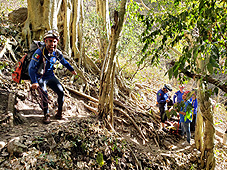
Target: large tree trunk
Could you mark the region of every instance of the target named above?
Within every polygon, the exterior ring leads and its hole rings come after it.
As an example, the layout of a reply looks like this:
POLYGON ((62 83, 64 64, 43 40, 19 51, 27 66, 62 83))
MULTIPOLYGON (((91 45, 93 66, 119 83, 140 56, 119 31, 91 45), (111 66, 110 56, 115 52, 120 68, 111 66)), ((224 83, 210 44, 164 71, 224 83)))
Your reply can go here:
POLYGON ((27 46, 31 44, 32 40, 40 40, 40 39, 44 33, 44 30, 47 29, 47 30, 52 29, 57 29, 57 16, 59 8, 58 8, 57 4, 63 0, 41 0, 43 1, 38 0, 34 0, 32 1, 28 1, 28 16, 26 21, 25 22, 24 28, 22 32, 23 39, 25 42, 25 46, 27 46))
POLYGON ((96 0, 96 9, 97 13, 99 16, 98 20, 99 20, 100 25, 99 34, 99 48, 100 52, 99 54, 99 58, 101 62, 101 66, 102 65, 104 60, 107 49, 108 44, 109 40, 110 30, 110 24, 109 9, 108 4, 109 0, 96 0))
POLYGON ((74 14, 72 26, 72 34, 75 36, 72 36, 72 43, 73 53, 74 59, 78 62, 78 66, 80 66, 82 63, 82 54, 83 54, 82 50, 83 46, 82 37, 83 36, 82 31, 83 20, 84 16, 83 11, 83 0, 75 0, 74 3, 74 14))
POLYGON ((202 151, 203 147, 203 122, 204 122, 201 109, 200 108, 200 104, 204 102, 204 101, 201 100, 201 95, 203 94, 199 93, 202 91, 201 86, 201 80, 198 80, 197 86, 198 88, 198 107, 197 105, 198 110, 196 122, 195 136, 195 140, 196 148, 201 151, 202 151))
POLYGON ((202 101, 203 101, 200 106, 201 111, 203 114, 205 122, 204 133, 204 145, 202 150, 201 161, 202 168, 204 166, 202 165, 206 165, 206 170, 213 170, 215 166, 215 162, 214 151, 213 152, 214 146, 214 133, 215 131, 213 121, 213 114, 212 107, 210 99, 210 96, 207 91, 204 94, 201 90, 201 96, 200 94, 201 100, 202 101))
MULTIPOLYGON (((116 48, 118 41, 119 36, 122 29, 124 18, 126 4, 126 0, 122 0, 121 3, 120 8, 120 12, 115 11, 114 20, 115 22, 111 29, 111 39, 108 47, 106 53, 102 68, 100 79, 99 101, 98 112, 99 110, 99 116, 101 119, 106 118, 111 112, 111 107, 109 107, 114 105, 109 101, 113 102, 114 101, 110 99, 111 87, 111 81, 110 83, 111 77, 115 74, 113 73, 114 69, 113 69, 116 51, 116 48), (109 54, 109 46, 110 48, 110 57, 109 54)), ((113 82, 112 85, 114 84, 113 82)))
POLYGON ((22 33, 23 39, 25 42, 25 47, 31 44, 32 40, 42 40, 43 36, 45 30, 56 29, 60 32, 60 40, 59 44, 64 51, 71 57, 73 48, 73 54, 76 58, 81 57, 82 35, 81 27, 83 22, 82 18, 83 10, 82 6, 83 4, 83 0, 75 0, 77 1, 71 0, 35 0, 31 1, 28 1, 28 16, 23 29, 22 33))
POLYGON ((64 21, 63 25, 64 27, 63 31, 63 35, 62 39, 63 37, 64 51, 66 51, 70 57, 72 53, 70 38, 71 30, 72 14, 74 5, 73 7, 73 1, 69 0, 64 0, 63 2, 63 6, 61 7, 65 10, 62 11, 64 15, 62 21, 64 21))
MULTIPOLYGON (((198 82, 198 105, 198 110, 196 126, 195 139, 196 146, 201 152, 202 153, 201 158, 201 166, 202 168, 206 168, 207 170, 214 169, 215 165, 215 160, 214 153, 213 148, 214 150, 214 135, 215 131, 213 121, 213 112, 210 99, 210 95, 208 94, 207 87, 202 84, 200 79, 198 82)), ((202 60, 198 62, 198 66, 201 70, 205 71, 204 69, 207 61, 202 60)))

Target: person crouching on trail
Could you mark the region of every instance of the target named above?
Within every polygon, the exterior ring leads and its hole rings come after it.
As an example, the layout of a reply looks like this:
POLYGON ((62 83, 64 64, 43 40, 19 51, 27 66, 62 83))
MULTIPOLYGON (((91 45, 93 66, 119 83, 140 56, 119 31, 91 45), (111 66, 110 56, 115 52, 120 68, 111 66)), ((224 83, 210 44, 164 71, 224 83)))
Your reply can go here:
MULTIPOLYGON (((67 68, 71 73, 75 75, 77 74, 74 70, 73 68, 63 56, 61 51, 57 49, 57 45, 60 37, 59 38, 59 33, 55 30, 51 30, 46 32, 45 31, 44 38, 45 45, 42 49, 38 48, 33 55, 31 60, 29 66, 28 70, 32 85, 31 87, 32 89, 36 89, 40 86, 45 93, 46 98, 48 98, 47 91, 47 86, 51 88, 54 92, 56 92, 58 96, 57 103, 58 101, 58 110, 56 116, 55 114, 55 118, 59 120, 63 120, 64 119, 62 115, 62 110, 64 99, 64 95, 63 88, 61 84, 55 76, 53 71, 54 69, 54 64, 55 64, 57 60, 59 60, 61 64, 67 68), (44 64, 43 73, 40 72, 40 68, 43 62, 44 64)), ((45 124, 49 124, 50 122, 50 116, 48 107, 48 103, 43 101, 43 106, 44 116, 43 123, 45 124)))
POLYGON ((190 124, 192 121, 192 109, 193 107, 189 100, 187 100, 187 96, 189 92, 190 91, 185 91, 182 97, 183 101, 184 101, 184 105, 179 112, 180 119, 180 123, 181 123, 183 128, 182 129, 182 137, 186 131, 187 139, 188 144, 190 144, 191 133, 190 130, 190 124))
POLYGON ((165 84, 164 87, 157 92, 157 101, 160 113, 161 121, 161 126, 162 130, 166 131, 165 130, 165 122, 167 119, 167 117, 165 113, 165 110, 167 110, 167 105, 165 104, 169 102, 168 94, 167 93, 168 91, 172 91, 172 89, 171 85, 167 84, 165 84))

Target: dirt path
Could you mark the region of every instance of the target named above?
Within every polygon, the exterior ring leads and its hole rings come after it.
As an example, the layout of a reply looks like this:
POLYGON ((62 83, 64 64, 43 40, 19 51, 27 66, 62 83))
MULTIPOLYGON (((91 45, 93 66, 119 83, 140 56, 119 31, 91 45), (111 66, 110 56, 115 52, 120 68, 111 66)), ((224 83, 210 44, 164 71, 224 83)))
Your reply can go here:
MULTIPOLYGON (((83 100, 77 96, 73 96, 70 94, 66 94, 65 98, 64 109, 65 116, 69 119, 66 121, 59 121, 53 118, 57 108, 56 101, 57 96, 50 91, 52 97, 51 98, 50 110, 52 123, 45 126, 42 122, 43 115, 41 110, 38 105, 27 100, 28 95, 25 88, 21 88, 17 99, 17 103, 15 107, 20 114, 26 119, 25 123, 11 127, 6 123, 1 124, 0 129, 0 140, 6 144, 12 139, 16 137, 20 137, 25 145, 28 146, 28 151, 35 147, 43 152, 47 152, 52 147, 53 143, 47 145, 44 141, 49 140, 48 135, 50 134, 54 134, 55 141, 58 141, 56 137, 60 131, 64 132, 70 130, 76 136, 83 134, 82 132, 88 131, 85 143, 93 139, 94 138, 102 141, 104 137, 109 133, 109 137, 105 137, 105 140, 114 138, 116 141, 116 145, 111 146, 112 149, 116 147, 122 145, 122 141, 127 144, 125 153, 129 154, 132 158, 126 161, 134 166, 136 158, 140 162, 142 167, 149 167, 153 169, 197 169, 200 165, 200 152, 195 148, 194 139, 191 140, 193 145, 185 145, 186 139, 183 139, 177 135, 166 133, 157 129, 155 133, 159 142, 155 141, 153 136, 147 136, 148 140, 144 145, 143 141, 138 136, 138 132, 133 126, 129 125, 128 127, 116 121, 115 128, 117 132, 121 134, 121 137, 115 137, 116 135, 112 132, 108 132, 102 124, 98 121, 94 115, 86 110, 83 105, 83 100), (38 139, 43 139, 39 147, 31 143, 39 141, 38 139), (121 138, 120 142, 116 139, 121 138)), ((216 169, 227 169, 227 147, 222 145, 222 140, 221 136, 225 128, 225 114, 215 114, 215 128, 220 130, 216 136, 215 145, 216 169)), ((12 162, 7 162, 9 155, 5 146, 1 151, 0 160, 0 168, 9 166, 12 162)), ((84 164, 89 164, 86 160, 96 156, 94 155, 80 162, 84 164)), ((20 161, 26 156, 21 157, 12 159, 16 162, 20 161)), ((96 152, 97 148, 89 145, 89 149, 96 152)), ((30 151, 30 158, 34 157, 33 153, 37 152, 36 150, 34 151, 30 151)), ((108 148, 107 146, 103 146, 100 142, 98 148, 108 148)), ((0 102, 1 108, 5 108, 4 102, 0 102)), ((119 158, 119 162, 124 162, 125 158, 119 158)), ((222 110, 217 110, 216 113, 222 113, 222 110)), ((113 152, 119 157, 121 154, 113 152)), ((4 100, 4 95, 0 98, 4 100)), ((37 163, 41 165, 42 161, 37 163)), ((118 151, 123 153, 123 150, 118 151)), ((73 150, 71 153, 75 154, 73 150)), ((63 148, 66 144, 62 145, 63 148)))

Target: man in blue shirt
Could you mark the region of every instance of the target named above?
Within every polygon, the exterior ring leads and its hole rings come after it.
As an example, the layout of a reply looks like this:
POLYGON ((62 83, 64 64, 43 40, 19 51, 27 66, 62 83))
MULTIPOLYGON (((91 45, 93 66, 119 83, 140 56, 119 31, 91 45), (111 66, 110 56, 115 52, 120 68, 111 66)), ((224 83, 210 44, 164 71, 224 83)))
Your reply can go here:
MULTIPOLYGON (((59 33, 55 30, 52 30, 45 32, 44 37, 45 46, 42 49, 40 48, 36 50, 32 57, 28 70, 32 85, 31 87, 32 89, 36 89, 40 86, 43 90, 45 92, 44 94, 48 99, 47 90, 47 86, 51 88, 53 91, 57 93, 58 97, 57 102, 58 100, 58 110, 56 116, 55 114, 55 118, 60 120, 63 119, 62 114, 62 108, 64 100, 64 93, 63 88, 61 84, 55 76, 53 71, 54 69, 54 64, 55 64, 57 60, 59 60, 61 64, 67 68, 72 74, 76 75, 76 73, 72 67, 68 62, 63 56, 60 50, 57 49, 57 45, 60 37, 59 38, 59 33), (43 70, 42 68, 41 70, 42 66, 43 64, 43 70)), ((47 124, 50 123, 50 116, 47 102, 43 101, 44 112, 44 116, 43 123, 47 124)))
POLYGON ((189 92, 190 91, 185 91, 183 94, 182 99, 183 97, 184 103, 184 108, 183 106, 179 112, 180 120, 180 121, 182 125, 183 129, 182 127, 182 134, 183 136, 186 131, 187 141, 189 145, 190 143, 191 134, 190 129, 190 124, 192 121, 192 109, 190 109, 190 107, 192 108, 192 106, 190 102, 191 101, 187 100, 187 95, 189 92), (189 106, 190 104, 191 106, 189 106))
POLYGON ((165 122, 167 119, 167 117, 165 113, 165 110, 167 110, 167 106, 166 103, 169 102, 168 94, 167 93, 168 91, 172 91, 172 89, 171 85, 167 84, 165 84, 164 87, 157 92, 157 101, 160 113, 161 121, 161 126, 162 130, 165 130, 165 122))
MULTIPOLYGON (((179 85, 179 89, 181 89, 176 92, 175 93, 173 97, 173 101, 174 105, 176 105, 180 103, 182 102, 180 101, 183 101, 182 97, 184 93, 184 85, 179 85)), ((180 125, 179 125, 182 130, 183 128, 181 122, 180 125)))
POLYGON ((180 90, 175 93, 173 97, 173 101, 175 105, 175 103, 180 103, 183 99, 182 100, 182 96, 184 92, 184 85, 181 85, 179 86, 180 90), (177 99, 177 100, 176 101, 176 99, 177 99))

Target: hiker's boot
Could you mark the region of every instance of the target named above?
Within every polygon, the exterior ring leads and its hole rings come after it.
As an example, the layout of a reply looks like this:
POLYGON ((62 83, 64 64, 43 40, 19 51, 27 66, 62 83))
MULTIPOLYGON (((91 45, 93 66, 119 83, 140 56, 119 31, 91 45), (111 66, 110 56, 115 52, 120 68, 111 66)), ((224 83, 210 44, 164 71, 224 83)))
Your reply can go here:
POLYGON ((56 119, 61 120, 67 120, 67 118, 64 118, 62 114, 62 110, 58 110, 56 115, 55 116, 56 119))
POLYGON ((46 124, 47 124, 51 123, 50 119, 50 115, 49 114, 45 114, 47 115, 44 115, 43 123, 46 124))

